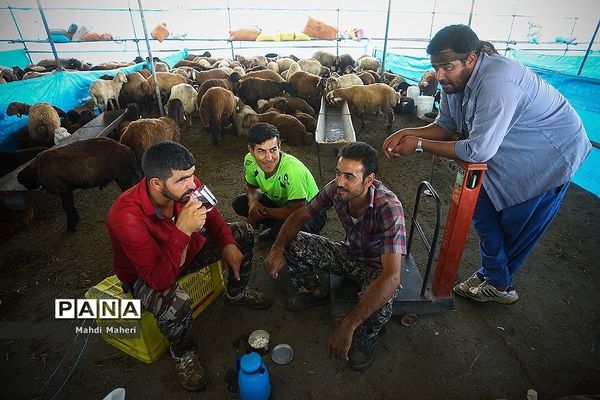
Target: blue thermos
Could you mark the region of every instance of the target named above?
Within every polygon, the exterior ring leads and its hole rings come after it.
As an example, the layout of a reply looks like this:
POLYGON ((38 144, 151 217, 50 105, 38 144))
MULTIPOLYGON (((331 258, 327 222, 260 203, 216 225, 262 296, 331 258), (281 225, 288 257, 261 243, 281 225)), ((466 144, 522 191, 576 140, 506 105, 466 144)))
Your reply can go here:
POLYGON ((238 364, 238 383, 240 400, 267 400, 271 393, 271 387, 269 374, 259 354, 252 352, 242 356, 238 364))

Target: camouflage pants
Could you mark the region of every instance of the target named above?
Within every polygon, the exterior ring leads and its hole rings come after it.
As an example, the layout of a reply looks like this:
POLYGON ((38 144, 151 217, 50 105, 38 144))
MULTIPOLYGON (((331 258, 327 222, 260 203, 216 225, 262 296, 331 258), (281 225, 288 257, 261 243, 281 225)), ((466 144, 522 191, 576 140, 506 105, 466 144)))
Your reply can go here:
MULTIPOLYGON (((191 334, 193 321, 190 296, 175 281, 171 287, 162 291, 153 289, 147 286, 141 277, 131 283, 122 285, 125 291, 132 293, 133 297, 141 300, 142 306, 156 317, 160 330, 170 342, 174 352, 179 355, 194 345, 193 338, 191 334)), ((240 269, 240 282, 234 279, 233 274, 229 274, 227 285, 227 292, 234 296, 242 291, 248 282, 252 264, 253 232, 247 228, 246 222, 229 224, 243 256, 240 269)), ((183 271, 180 277, 187 274, 198 270, 221 259, 221 249, 213 242, 208 240, 188 268, 183 271)))
MULTIPOLYGON (((319 272, 330 272, 350 278, 359 284, 360 288, 358 296, 361 297, 366 289, 381 273, 383 267, 356 261, 351 258, 348 245, 322 236, 303 232, 299 232, 294 240, 287 245, 284 253, 285 259, 292 283, 300 293, 308 293, 320 286, 319 272)), ((354 333, 354 342, 364 348, 374 343, 378 333, 391 317, 393 299, 400 289, 396 289, 386 304, 366 319, 354 333)))

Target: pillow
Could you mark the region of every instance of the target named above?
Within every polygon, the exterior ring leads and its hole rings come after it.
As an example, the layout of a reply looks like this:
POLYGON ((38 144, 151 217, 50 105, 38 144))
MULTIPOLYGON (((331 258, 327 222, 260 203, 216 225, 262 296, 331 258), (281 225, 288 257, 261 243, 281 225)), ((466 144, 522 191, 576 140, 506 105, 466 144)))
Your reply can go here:
POLYGON ((52 35, 51 33, 51 38, 54 43, 65 43, 70 42, 70 38, 65 34, 61 34, 53 33, 52 35))
POLYGON ((238 40, 242 41, 247 40, 252 41, 256 40, 259 35, 261 34, 262 30, 256 26, 251 26, 242 28, 233 31, 229 31, 229 40, 238 40))
POLYGON ((295 33, 293 32, 278 32, 278 36, 279 35, 281 41, 291 41, 295 40, 295 33))
POLYGON ((299 41, 310 41, 311 39, 312 38, 304 33, 298 32, 296 32, 294 36, 294 40, 299 41))
POLYGON ((308 20, 302 33, 304 33, 312 38, 331 40, 336 39, 337 32, 336 28, 321 21, 313 18, 309 16, 308 20))
POLYGON ((277 41, 278 36, 275 34, 266 34, 262 33, 254 40, 259 41, 277 41))

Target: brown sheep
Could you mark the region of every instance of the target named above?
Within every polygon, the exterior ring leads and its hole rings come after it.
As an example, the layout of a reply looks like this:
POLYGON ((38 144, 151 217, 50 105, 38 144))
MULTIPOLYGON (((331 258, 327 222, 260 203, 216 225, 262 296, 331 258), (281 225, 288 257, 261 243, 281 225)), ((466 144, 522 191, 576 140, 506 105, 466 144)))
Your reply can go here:
POLYGON ((138 104, 142 110, 146 105, 149 110, 152 93, 152 87, 146 78, 139 72, 134 72, 127 75, 127 82, 124 83, 122 87, 122 92, 138 104))
MULTIPOLYGON (((187 78, 184 77, 178 74, 174 74, 169 72, 156 72, 156 76, 157 78, 160 95, 166 99, 168 99, 170 95, 171 89, 174 86, 181 83, 187 83, 187 78)), ((154 94, 154 76, 151 74, 147 80, 151 87, 154 94)))
POLYGON ((222 87, 229 90, 233 91, 234 86, 238 83, 241 77, 237 72, 233 72, 228 78, 224 79, 209 79, 204 82, 200 87, 198 91, 197 104, 200 104, 201 100, 203 96, 209 88, 214 87, 222 87))
POLYGON ((327 94, 326 99, 330 104, 338 104, 346 100, 352 113, 356 113, 360 118, 362 123, 361 128, 365 129, 364 113, 381 111, 384 114, 388 113, 388 123, 387 127, 391 129, 394 118, 393 107, 399 102, 400 94, 386 84, 380 83, 369 85, 353 86, 346 88, 335 89, 327 94))
POLYGON ((209 79, 227 79, 230 74, 228 71, 222 69, 216 68, 218 69, 213 69, 199 72, 195 74, 195 80, 200 88, 204 82, 209 79))
POLYGON ((372 84, 377 83, 376 80, 371 73, 368 72, 370 71, 363 71, 356 74, 363 82, 364 85, 368 85, 372 84))
POLYGON ((308 102, 315 110, 319 109, 321 96, 326 84, 327 79, 304 71, 298 71, 291 75, 288 80, 293 89, 291 94, 302 98, 308 102))
POLYGON ((267 79, 257 78, 243 78, 234 89, 234 93, 246 104, 256 108, 258 99, 267 99, 281 94, 285 91, 289 93, 292 89, 290 83, 283 81, 275 81, 267 79))
POLYGON ((269 111, 275 111, 284 114, 291 115, 297 118, 305 127, 307 131, 311 133, 315 133, 316 129, 316 122, 315 118, 308 114, 297 110, 290 106, 288 102, 285 98, 283 98, 276 102, 269 102, 264 105, 261 112, 265 113, 269 111))
POLYGON ((62 206, 67 216, 67 231, 73 232, 80 218, 74 204, 73 193, 75 189, 86 189, 96 187, 102 188, 114 180, 123 192, 138 182, 142 178, 131 149, 108 138, 101 137, 86 140, 75 141, 63 146, 58 146, 38 154, 35 159, 18 174, 17 178, 19 182, 29 190, 35 190, 41 186, 49 192, 61 196, 62 206))
POLYGON ((145 118, 134 121, 129 124, 123 133, 120 139, 121 143, 131 148, 140 167, 141 165, 141 158, 146 149, 156 142, 167 140, 179 141, 180 137, 180 132, 178 126, 172 118, 168 117, 162 117, 158 118, 145 118))
MULTIPOLYGON (((314 108, 309 105, 305 100, 298 97, 291 97, 280 96, 265 100, 259 100, 257 104, 260 112, 264 112, 272 107, 273 103, 277 102, 281 100, 285 100, 288 105, 294 110, 303 112, 310 115, 310 116, 315 117, 316 115, 314 108)), ((292 114, 294 113, 286 112, 288 114, 292 114)))
POLYGON ((260 78, 272 80, 280 82, 284 81, 284 80, 279 73, 270 69, 263 69, 265 70, 261 70, 248 72, 244 75, 243 79, 251 78, 252 77, 256 78, 260 78))
POLYGON ((200 104, 200 116, 205 128, 207 128, 212 137, 214 145, 218 145, 221 137, 224 125, 228 125, 233 122, 233 118, 236 110, 237 100, 233 93, 225 88, 217 87, 213 87, 208 89, 202 98, 200 104))
POLYGON ((266 122, 275 126, 280 133, 282 140, 291 146, 307 144, 314 140, 314 136, 307 132, 305 127, 296 117, 289 115, 279 113, 275 111, 271 111, 263 114, 249 114, 245 115, 242 124, 242 128, 249 128, 254 124, 260 122, 266 122))

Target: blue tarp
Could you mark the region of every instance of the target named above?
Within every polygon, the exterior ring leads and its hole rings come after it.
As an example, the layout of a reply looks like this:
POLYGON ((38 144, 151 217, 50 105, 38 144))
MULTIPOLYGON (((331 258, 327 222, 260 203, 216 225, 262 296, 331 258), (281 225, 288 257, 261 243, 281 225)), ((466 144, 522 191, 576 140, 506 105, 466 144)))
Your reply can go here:
MULTIPOLYGON (((64 71, 53 73, 48 76, 21 81, 12 82, 0 85, 0 151, 9 151, 17 149, 18 145, 15 133, 27 125, 27 115, 20 118, 6 115, 5 110, 11 102, 23 102, 29 104, 33 104, 41 102, 47 102, 65 111, 71 110, 89 98, 89 86, 102 75, 114 75, 121 70, 126 74, 143 69, 144 63, 140 63, 128 67, 112 70, 86 71, 64 71)), ((187 48, 161 59, 171 67, 180 60, 186 57, 188 53, 187 48)))
MULTIPOLYGON (((554 56, 513 50, 513 55, 517 59, 530 67, 544 79, 551 84, 565 96, 581 118, 591 141, 600 143, 600 82, 600 55, 591 53, 586 62, 581 76, 576 76, 583 58, 579 56, 554 56)), ((432 69, 428 58, 423 58, 387 53, 385 69, 401 75, 410 81, 417 82, 426 71, 432 69)), ((600 148, 593 148, 591 153, 576 174, 572 181, 600 198, 600 148)), ((381 50, 376 50, 374 56, 381 60, 383 54, 381 50)))
POLYGON ((13 50, 0 51, 0 66, 11 68, 14 66, 18 66, 23 68, 29 65, 30 61, 25 50, 23 49, 15 49, 13 50))

